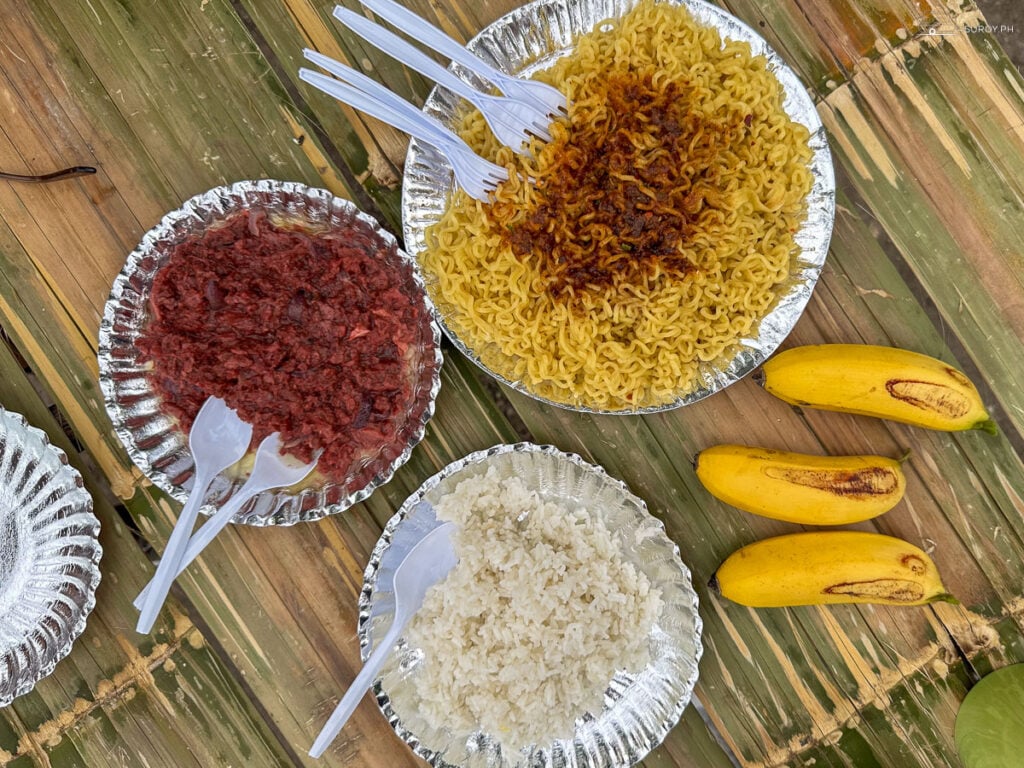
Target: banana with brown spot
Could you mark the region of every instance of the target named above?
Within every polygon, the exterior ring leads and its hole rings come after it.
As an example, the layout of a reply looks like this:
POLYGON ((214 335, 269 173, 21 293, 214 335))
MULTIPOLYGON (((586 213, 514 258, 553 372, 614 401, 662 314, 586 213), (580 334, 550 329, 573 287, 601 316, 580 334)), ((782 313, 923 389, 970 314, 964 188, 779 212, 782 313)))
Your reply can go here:
POLYGON ((719 445, 704 450, 697 455, 694 462, 697 476, 710 493, 725 502, 748 512, 779 520, 812 525, 840 525, 867 520, 890 510, 902 499, 907 484, 899 460, 873 455, 819 456, 740 445, 719 445))
POLYGON ((995 428, 976 388, 964 374, 941 360, 903 349, 859 344, 826 344, 792 348, 776 355, 764 364, 757 377, 758 382, 770 393, 793 405, 878 417, 932 429, 949 431, 981 429, 994 434, 995 428))
POLYGON ((957 602, 944 587, 934 563, 924 551, 901 539, 875 533, 856 531, 826 531, 791 534, 759 541, 740 549, 727 558, 712 577, 710 587, 733 602, 752 607, 774 607, 850 603, 869 603, 913 606, 940 601, 957 602))

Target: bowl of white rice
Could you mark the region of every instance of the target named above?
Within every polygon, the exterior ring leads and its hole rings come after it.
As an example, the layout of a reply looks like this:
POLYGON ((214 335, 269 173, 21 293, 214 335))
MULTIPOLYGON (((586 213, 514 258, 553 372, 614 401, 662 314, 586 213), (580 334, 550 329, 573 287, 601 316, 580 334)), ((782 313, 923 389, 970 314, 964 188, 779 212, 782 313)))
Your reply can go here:
POLYGON ((460 563, 430 592, 373 686, 379 705, 398 735, 421 757, 437 768, 572 766, 590 768, 633 765, 659 744, 677 723, 693 692, 701 651, 701 624, 690 574, 661 524, 626 486, 600 468, 550 446, 522 443, 496 446, 456 461, 425 482, 390 520, 371 557, 360 598, 359 635, 364 661, 390 626, 394 615, 393 575, 403 555, 429 529, 443 520, 457 523, 454 544, 460 563))

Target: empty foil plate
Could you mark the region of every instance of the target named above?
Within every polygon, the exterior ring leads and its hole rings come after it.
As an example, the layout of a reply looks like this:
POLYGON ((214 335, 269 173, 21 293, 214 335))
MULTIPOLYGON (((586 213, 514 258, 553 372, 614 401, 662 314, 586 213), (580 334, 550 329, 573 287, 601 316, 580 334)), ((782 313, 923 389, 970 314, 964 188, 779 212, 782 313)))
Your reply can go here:
POLYGON ((6 706, 16 697, 28 692, 70 652, 73 642, 84 630, 87 618, 95 603, 95 591, 100 579, 99 562, 102 552, 98 539, 99 522, 92 512, 93 504, 78 472, 68 464, 66 454, 50 444, 45 433, 28 425, 23 417, 0 408, 0 706, 6 706))

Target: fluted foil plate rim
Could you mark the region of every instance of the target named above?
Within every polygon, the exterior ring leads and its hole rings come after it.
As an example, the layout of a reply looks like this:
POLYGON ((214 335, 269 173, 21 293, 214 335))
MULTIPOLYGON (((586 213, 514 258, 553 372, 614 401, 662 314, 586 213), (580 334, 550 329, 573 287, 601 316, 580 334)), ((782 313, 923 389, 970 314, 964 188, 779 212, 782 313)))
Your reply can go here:
MULTIPOLYGON (((798 76, 758 33, 731 14, 703 0, 665 0, 687 8, 698 23, 716 28, 724 38, 748 42, 754 55, 762 54, 785 90, 784 109, 791 119, 806 126, 810 132, 812 187, 807 199, 808 216, 794 238, 800 250, 790 275, 773 306, 756 327, 756 333, 738 338, 735 344, 713 361, 700 364, 697 388, 666 403, 632 408, 601 408, 582 403, 564 403, 537 394, 523 381, 509 379, 490 368, 476 351, 448 325, 442 303, 432 290, 434 281, 419 261, 426 248, 426 229, 440 218, 455 182, 449 162, 430 145, 414 138, 408 148, 403 179, 402 211, 405 248, 414 256, 438 313, 438 321, 454 347, 492 377, 516 391, 546 404, 582 413, 629 415, 665 412, 700 401, 742 379, 765 361, 791 332, 810 299, 826 260, 835 214, 835 179, 827 135, 812 99, 798 76)), ((510 12, 484 29, 466 45, 498 69, 514 74, 528 74, 547 67, 571 50, 571 38, 590 31, 600 21, 620 16, 637 5, 640 0, 536 0, 510 12)), ((455 130, 460 101, 447 90, 435 86, 424 104, 424 110, 455 130)), ((486 89, 487 83, 458 65, 452 65, 451 70, 471 84, 486 89)))
POLYGON ((69 464, 66 453, 51 443, 44 431, 30 425, 24 416, 0 407, 0 539, 0 550, 7 549, 0 578, 0 708, 8 705, 16 698, 30 691, 66 657, 86 626, 88 617, 95 607, 102 549, 98 539, 100 524, 93 512, 93 501, 76 469, 69 464), (41 592, 50 596, 40 601, 41 592))
MULTIPOLYGON (((244 506, 231 522, 259 527, 315 521, 343 511, 369 497, 379 487, 390 481, 397 469, 406 463, 433 415, 441 380, 441 335, 434 310, 412 258, 379 222, 350 202, 323 189, 296 182, 264 179, 240 181, 212 188, 185 201, 181 207, 166 214, 140 241, 115 279, 101 320, 98 352, 99 382, 108 415, 131 460, 158 488, 184 504, 192 483, 192 460, 186 434, 160 408, 159 398, 147 380, 134 346, 146 316, 145 304, 154 278, 169 248, 194 231, 243 208, 257 208, 292 217, 318 216, 366 227, 401 264, 412 266, 409 276, 428 313, 433 349, 422 357, 421 368, 430 368, 429 378, 422 376, 416 409, 423 407, 420 416, 405 427, 407 438, 398 456, 377 468, 369 481, 354 488, 332 481, 291 494, 283 490, 263 492, 244 506)), ((217 476, 200 511, 208 516, 241 487, 244 477, 228 478, 217 476)))
POLYGON ((403 675, 412 674, 423 651, 410 647, 404 637, 374 685, 377 703, 399 737, 418 755, 437 768, 610 768, 634 764, 659 744, 676 724, 691 699, 698 676, 698 666, 703 650, 701 635, 703 626, 690 571, 681 559, 678 546, 668 537, 663 523, 648 512, 645 502, 601 467, 550 445, 520 443, 497 445, 458 459, 424 482, 388 522, 370 557, 359 599, 358 633, 364 662, 390 625, 394 610, 393 574, 412 541, 405 539, 397 552, 392 546, 396 538, 407 535, 421 502, 436 503, 438 494, 449 492, 460 479, 484 473, 488 467, 506 464, 531 487, 531 467, 539 474, 569 472, 586 479, 579 486, 571 482, 564 498, 603 518, 621 542, 652 542, 674 576, 666 586, 663 573, 657 582, 671 598, 663 607, 651 633, 651 642, 658 647, 646 669, 635 675, 617 674, 606 691, 604 710, 578 717, 574 734, 545 745, 536 745, 514 755, 502 755, 499 743, 480 730, 470 734, 426 733, 410 726, 408 719, 417 717, 412 707, 400 712, 393 699, 396 686, 411 686, 403 675), (622 504, 589 506, 578 494, 593 482, 596 494, 615 494, 622 504))

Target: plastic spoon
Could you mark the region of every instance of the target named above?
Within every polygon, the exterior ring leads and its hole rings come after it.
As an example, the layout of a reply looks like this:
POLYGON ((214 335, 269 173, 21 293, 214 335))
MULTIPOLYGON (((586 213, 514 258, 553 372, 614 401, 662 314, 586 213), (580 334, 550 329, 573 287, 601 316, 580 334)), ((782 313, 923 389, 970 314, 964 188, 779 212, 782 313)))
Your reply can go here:
MULTIPOLYGON (((307 464, 300 464, 293 457, 279 455, 280 442, 278 433, 274 433, 262 441, 258 449, 250 476, 239 490, 190 538, 176 569, 168 582, 173 581, 203 550, 230 521, 239 510, 252 498, 261 492, 298 483, 311 473, 316 466, 317 460, 307 464)), ((135 604, 137 608, 149 598, 150 592, 159 586, 154 578, 136 599, 135 604)), ((143 630, 140 617, 139 632, 148 632, 152 622, 143 630)))
POLYGON ((309 753, 314 758, 319 758, 341 730, 376 677, 412 616, 421 608, 427 592, 432 586, 445 578, 458 561, 451 539, 455 523, 445 523, 430 531, 409 553, 395 571, 394 582, 395 615, 391 626, 379 643, 319 733, 309 753))
POLYGON ((252 426, 241 420, 221 398, 210 397, 202 406, 196 417, 189 434, 189 445, 194 461, 194 482, 188 498, 177 520, 152 581, 146 600, 136 604, 141 611, 136 631, 148 634, 178 570, 186 544, 193 528, 208 487, 217 475, 241 459, 247 451, 251 440, 252 426))

